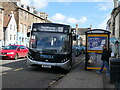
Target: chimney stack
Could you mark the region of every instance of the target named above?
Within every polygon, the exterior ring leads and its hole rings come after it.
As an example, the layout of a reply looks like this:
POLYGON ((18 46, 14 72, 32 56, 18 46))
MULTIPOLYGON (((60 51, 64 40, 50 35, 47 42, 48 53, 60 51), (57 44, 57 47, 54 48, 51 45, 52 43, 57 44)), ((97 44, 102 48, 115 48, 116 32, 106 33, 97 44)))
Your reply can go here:
POLYGON ((76 24, 76 33, 78 33, 78 24, 76 24))
POLYGON ((113 0, 114 4, 114 8, 118 7, 118 0, 113 0))
POLYGON ((2 2, 0 2, 0 9, 3 9, 2 2))

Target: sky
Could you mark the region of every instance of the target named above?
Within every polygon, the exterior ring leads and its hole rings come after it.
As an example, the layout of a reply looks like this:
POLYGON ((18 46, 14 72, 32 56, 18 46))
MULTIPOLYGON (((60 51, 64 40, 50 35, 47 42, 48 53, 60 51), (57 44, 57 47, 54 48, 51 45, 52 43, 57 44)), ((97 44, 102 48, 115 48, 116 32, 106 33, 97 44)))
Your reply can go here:
POLYGON ((113 4, 114 6, 113 0, 21 0, 22 3, 26 5, 31 5, 35 7, 37 11, 42 11, 47 13, 48 15, 48 19, 53 22, 56 23, 71 25, 74 29, 77 23, 78 25, 78 27, 81 28, 89 28, 91 24, 93 29, 94 28, 106 29, 106 24, 108 19, 110 19, 110 16, 112 11, 114 7, 113 4))

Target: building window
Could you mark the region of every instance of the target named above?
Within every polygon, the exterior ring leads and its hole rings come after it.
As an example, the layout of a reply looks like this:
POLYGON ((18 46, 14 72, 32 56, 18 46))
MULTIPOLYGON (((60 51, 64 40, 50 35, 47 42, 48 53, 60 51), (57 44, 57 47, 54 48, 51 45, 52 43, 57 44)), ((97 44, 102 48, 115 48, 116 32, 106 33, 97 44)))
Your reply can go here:
POLYGON ((26 11, 26 21, 28 18, 28 13, 26 11))
POLYGON ((22 33, 24 33, 24 23, 22 26, 22 33))
POLYGON ((28 15, 28 22, 29 20, 29 13, 28 15))
POLYGON ((22 11, 23 16, 23 20, 25 17, 25 15, 24 17, 25 13, 26 12, 22 11))
POLYGON ((10 33, 10 40, 12 40, 12 35, 10 33))
POLYGON ((27 42, 27 38, 25 38, 25 42, 27 42))
POLYGON ((24 42, 24 38, 22 38, 22 42, 24 42))
POLYGON ((10 30, 12 30, 12 25, 10 23, 10 30))
POLYGON ((20 19, 22 19, 22 16, 23 12, 24 11, 20 10, 20 19))
POLYGON ((36 24, 37 22, 37 17, 36 19, 36 24))
POLYGON ((33 18, 33 23, 34 21, 34 16, 33 18))
POLYGON ((24 16, 25 15, 24 17, 26 21, 26 12, 24 12, 24 16))
POLYGON ((26 23, 24 26, 24 32, 22 33, 26 33, 26 23))
POLYGON ((14 35, 14 40, 16 40, 16 35, 14 35))
POLYGON ((21 37, 19 37, 19 41, 21 41, 21 37))
POLYGON ((30 18, 30 22, 33 23, 33 20, 31 19, 33 19, 31 14, 30 18))
POLYGON ((22 32, 22 26, 24 25, 20 24, 20 32, 22 32))
POLYGON ((15 28, 15 24, 14 27, 14 32, 16 29, 15 28))
POLYGON ((21 37, 19 37, 19 41, 20 43, 18 44, 21 44, 21 37))

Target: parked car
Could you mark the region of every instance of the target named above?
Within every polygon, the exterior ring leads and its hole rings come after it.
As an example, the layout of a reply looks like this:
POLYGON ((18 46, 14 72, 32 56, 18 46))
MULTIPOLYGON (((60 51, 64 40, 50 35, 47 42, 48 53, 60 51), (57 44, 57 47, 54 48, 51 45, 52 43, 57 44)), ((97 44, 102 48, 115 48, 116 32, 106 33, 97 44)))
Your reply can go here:
POLYGON ((75 52, 75 55, 78 56, 81 54, 81 50, 78 49, 80 48, 76 45, 75 45, 72 47, 75 52))
POLYGON ((4 46, 0 46, 0 50, 4 48, 4 46))
POLYGON ((81 51, 81 55, 83 53, 85 53, 86 47, 84 46, 80 46, 79 49, 81 51))
POLYGON ((1 50, 0 51, 0 55, 2 58, 3 59, 15 59, 15 60, 19 58, 20 57, 26 57, 28 53, 28 50, 25 46, 21 45, 8 45, 10 46, 6 46, 1 50))

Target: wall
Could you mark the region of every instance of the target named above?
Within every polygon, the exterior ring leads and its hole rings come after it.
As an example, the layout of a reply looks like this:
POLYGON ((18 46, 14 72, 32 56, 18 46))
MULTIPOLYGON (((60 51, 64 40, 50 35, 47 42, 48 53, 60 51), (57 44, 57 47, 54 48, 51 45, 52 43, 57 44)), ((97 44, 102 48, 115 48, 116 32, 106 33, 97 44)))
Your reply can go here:
POLYGON ((120 14, 117 14, 116 18, 115 16, 115 37, 118 38, 119 38, 119 22, 120 24, 119 20, 119 16, 120 14))
POLYGON ((19 17, 18 22, 18 35, 17 33, 18 37, 18 44, 28 46, 29 41, 27 36, 27 32, 29 31, 28 27, 32 25, 32 23, 41 23, 43 19, 25 10, 21 8, 18 8, 18 13, 19 17), (26 19, 25 17, 26 15, 26 19))

